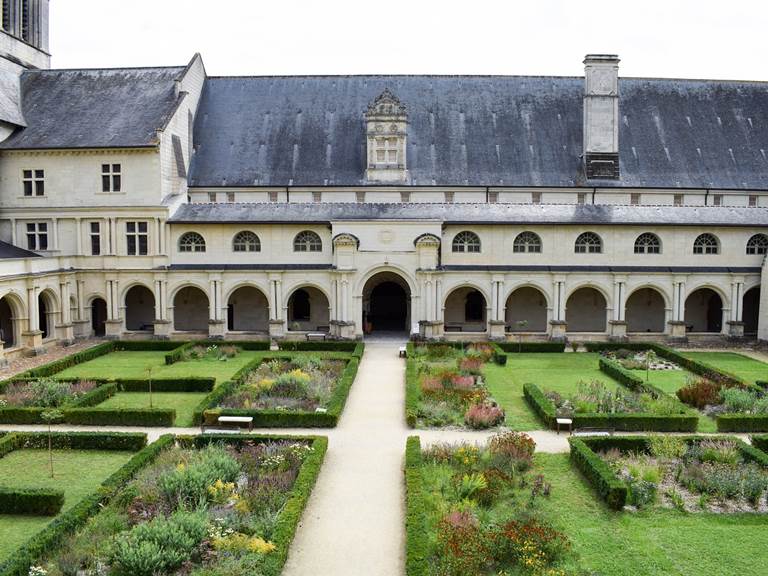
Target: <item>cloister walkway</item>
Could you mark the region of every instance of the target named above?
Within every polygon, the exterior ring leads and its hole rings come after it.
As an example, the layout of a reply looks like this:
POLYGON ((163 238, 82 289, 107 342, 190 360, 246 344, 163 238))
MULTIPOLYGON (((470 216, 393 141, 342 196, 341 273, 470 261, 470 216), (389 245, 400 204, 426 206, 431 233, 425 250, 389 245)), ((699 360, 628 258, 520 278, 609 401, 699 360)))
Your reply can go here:
MULTIPOLYGON (((319 434, 329 437, 328 452, 294 540, 283 574, 289 576, 402 576, 404 572, 404 488, 402 469, 406 438, 417 433, 425 444, 441 441, 453 442, 457 441, 482 442, 495 433, 454 430, 412 430, 407 428, 404 418, 404 380, 405 362, 398 357, 398 349, 404 342, 392 340, 366 342, 366 349, 343 415, 336 429, 257 429, 254 433, 313 435, 319 434)), ((540 452, 568 452, 567 436, 548 431, 530 431, 540 452)), ((105 431, 139 431, 147 433, 151 442, 164 433, 191 434, 199 432, 197 428, 149 428, 99 427, 105 431)), ((0 426, 5 430, 40 430, 40 426, 0 426)), ((57 426, 56 430, 83 430, 87 427, 57 426)))

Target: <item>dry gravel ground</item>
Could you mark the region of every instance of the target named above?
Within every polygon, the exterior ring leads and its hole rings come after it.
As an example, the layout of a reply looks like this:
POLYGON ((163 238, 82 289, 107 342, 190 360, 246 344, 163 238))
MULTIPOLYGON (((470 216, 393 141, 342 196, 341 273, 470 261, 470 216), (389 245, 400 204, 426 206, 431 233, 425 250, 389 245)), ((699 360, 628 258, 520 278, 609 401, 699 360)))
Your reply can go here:
POLYGON ((34 356, 27 356, 18 358, 11 361, 6 365, 0 368, 0 380, 8 378, 22 372, 84 350, 102 342, 104 340, 96 339, 77 340, 74 344, 65 347, 57 344, 47 346, 45 354, 34 356))

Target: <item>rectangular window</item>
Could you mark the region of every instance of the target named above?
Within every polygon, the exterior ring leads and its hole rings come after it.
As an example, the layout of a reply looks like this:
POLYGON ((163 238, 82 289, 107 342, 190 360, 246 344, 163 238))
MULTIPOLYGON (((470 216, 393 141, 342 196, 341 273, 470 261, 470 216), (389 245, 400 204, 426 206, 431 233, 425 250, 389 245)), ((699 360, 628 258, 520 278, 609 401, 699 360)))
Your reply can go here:
POLYGON ((2 27, 6 32, 11 32, 10 27, 10 0, 2 0, 2 27))
POLYGON ((400 194, 401 202, 404 203, 409 203, 411 195, 410 191, 401 191, 400 194))
POLYGON ((212 203, 216 203, 217 201, 217 196, 216 192, 209 192, 208 195, 208 202, 212 203))
POLYGON ((318 203, 322 201, 322 192, 312 192, 312 201, 318 203))
POLYGON ((32 222, 26 224, 27 244, 27 248, 30 250, 38 250, 43 251, 48 249, 48 232, 47 223, 43 222, 32 222))
POLYGON ((23 170, 23 192, 24 196, 44 196, 45 192, 44 171, 39 169, 33 170, 23 170))
POLYGON ((454 192, 450 191, 446 191, 444 194, 444 198, 446 203, 453 203, 454 201, 454 192))
POLYGON ((128 255, 148 255, 148 223, 145 221, 140 221, 138 222, 126 222, 126 228, 127 250, 128 255))
POLYGON ((541 192, 532 192, 532 194, 531 199, 533 204, 540 204, 541 202, 542 196, 541 192))
POLYGON ((586 193, 578 193, 577 196, 577 204, 585 204, 586 202, 586 193))
POLYGON ((630 198, 630 204, 633 205, 637 205, 641 204, 641 194, 639 193, 631 193, 630 198))
POLYGON ((365 191, 357 191, 356 194, 356 202, 360 203, 364 203, 365 201, 365 191))
POLYGON ((102 164, 102 192, 121 192, 121 164, 102 164))
POLYGON ((269 197, 269 201, 272 202, 277 202, 278 200, 278 192, 276 191, 271 191, 268 193, 269 197))
POLYGON ((748 206, 751 207, 757 207, 758 205, 758 196, 756 195, 749 195, 748 202, 748 206))
POLYGON ((491 203, 497 203, 498 201, 498 192, 490 192, 489 190, 488 195, 488 202, 491 203))
POLYGON ((101 255, 101 245, 100 222, 90 222, 90 233, 91 251, 91 255, 101 255))
POLYGON ((235 201, 235 193, 233 192, 227 192, 227 202, 232 203, 236 202, 235 201))
POLYGON ((682 194, 675 194, 673 200, 673 205, 676 206, 682 206, 684 201, 684 195, 682 194))
POLYGON ((716 206, 721 206, 722 204, 723 195, 721 194, 714 194, 713 197, 713 205, 716 206))

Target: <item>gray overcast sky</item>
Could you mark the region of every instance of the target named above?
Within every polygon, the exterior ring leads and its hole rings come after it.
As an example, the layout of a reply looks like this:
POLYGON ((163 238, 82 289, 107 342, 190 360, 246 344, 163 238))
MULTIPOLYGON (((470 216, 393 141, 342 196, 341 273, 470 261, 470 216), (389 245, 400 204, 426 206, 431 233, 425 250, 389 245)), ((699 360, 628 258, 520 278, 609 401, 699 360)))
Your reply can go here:
POLYGON ((195 52, 201 52, 209 75, 268 75, 397 73, 581 75, 583 54, 590 52, 618 53, 622 59, 620 75, 768 80, 765 55, 768 30, 768 2, 756 0, 698 0, 592 1, 543 0, 526 2, 481 0, 466 1, 434 0, 272 0, 51 0, 51 47, 54 67, 107 67, 185 64, 195 52))

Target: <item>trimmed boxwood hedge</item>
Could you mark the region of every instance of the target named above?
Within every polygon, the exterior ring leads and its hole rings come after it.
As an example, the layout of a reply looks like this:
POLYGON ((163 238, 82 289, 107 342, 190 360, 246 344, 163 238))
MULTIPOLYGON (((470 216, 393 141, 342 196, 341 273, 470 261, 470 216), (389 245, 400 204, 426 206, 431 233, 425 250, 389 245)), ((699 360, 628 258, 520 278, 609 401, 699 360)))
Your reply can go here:
MULTIPOLYGON (((204 377, 190 377, 188 378, 153 378, 151 381, 153 392, 210 392, 214 387, 216 382, 216 378, 204 377)), ((149 379, 119 379, 114 381, 117 386, 119 391, 130 392, 149 392, 149 379)))
POLYGON ((412 342, 406 343, 406 365, 405 382, 406 386, 405 395, 405 415, 407 426, 411 428, 415 428, 417 421, 419 404, 421 393, 417 375, 416 362, 413 357, 414 353, 414 346, 412 342))
MULTIPOLYGON (((619 414, 580 413, 572 415, 573 429, 584 428, 598 428, 625 431, 694 432, 698 424, 698 415, 687 411, 685 413, 670 415, 659 415, 647 413, 619 414)), ((555 428, 556 407, 535 384, 525 384, 523 389, 526 400, 548 428, 555 428)))
POLYGON ((561 353, 565 351, 566 346, 566 342, 523 342, 522 344, 510 341, 498 343, 498 346, 506 353, 561 353))
POLYGON ((176 413, 175 409, 141 408, 134 409, 90 407, 86 408, 63 409, 64 421, 69 424, 99 426, 136 426, 159 427, 171 427, 175 425, 176 413))
POLYGON ((63 506, 65 498, 64 492, 60 490, 44 489, 45 488, 34 489, 12 488, 0 486, 0 510, 4 514, 9 514, 43 516, 54 516, 58 514, 63 506))
POLYGON ((354 353, 359 343, 355 341, 307 341, 291 340, 278 342, 278 346, 281 351, 329 351, 354 353))
POLYGON ((768 453, 768 434, 763 434, 759 435, 755 435, 751 436, 750 441, 751 439, 752 446, 764 452, 764 453, 768 453))
POLYGON ((768 415, 764 415, 742 414, 734 413, 732 414, 722 414, 717 417, 717 428, 719 432, 768 432, 768 415))
MULTIPOLYGON (((290 411, 282 410, 263 410, 224 408, 219 408, 218 404, 234 390, 241 385, 242 379, 252 370, 267 360, 278 358, 290 359, 290 356, 278 356, 260 357, 249 363, 234 375, 233 380, 218 385, 200 403, 194 411, 193 420, 195 424, 214 424, 219 415, 253 417, 253 426, 282 428, 295 427, 330 428, 336 426, 345 406, 352 385, 356 377, 360 361, 359 356, 345 357, 347 363, 331 395, 325 412, 290 411)), ((363 354, 361 344, 358 353, 363 354)))
POLYGON ((404 471, 406 492, 406 576, 426 576, 428 572, 428 553, 429 545, 425 521, 425 513, 424 492, 422 470, 422 456, 419 436, 412 436, 407 439, 404 471))
POLYGON ((628 388, 638 393, 649 393, 653 398, 658 398, 665 395, 664 391, 649 384, 625 368, 619 363, 610 359, 601 357, 599 360, 599 369, 628 388))
MULTIPOLYGON (((164 435, 152 444, 144 447, 131 458, 128 462, 103 482, 97 490, 57 517, 42 530, 28 540, 4 562, 0 563, 0 576, 27 576, 29 569, 41 556, 62 545, 65 538, 83 525, 90 517, 96 513, 129 481, 143 468, 152 462, 162 450, 174 441, 174 436, 164 435)), ((110 450, 134 450, 137 446, 146 444, 146 435, 129 433, 57 433, 52 436, 61 447, 70 447, 79 449, 110 450), (100 438, 105 441, 100 446, 100 438)), ((41 437, 47 445, 47 434, 37 433, 15 433, 8 436, 16 436, 19 443, 23 446, 30 442, 37 443, 41 437)), ((2 457, 2 442, 0 442, 0 457, 2 457)))
MULTIPOLYGON (((108 432, 52 432, 50 436, 52 449, 125 451, 136 452, 145 447, 147 440, 146 435, 142 433, 108 432)), ((11 432, 0 439, 0 458, 4 456, 10 451, 20 449, 48 449, 49 432, 11 432)))
POLYGON ((571 459, 577 467, 597 491, 600 496, 611 509, 620 510, 625 506, 628 494, 628 489, 625 483, 618 478, 607 463, 582 440, 577 438, 569 438, 571 459))

